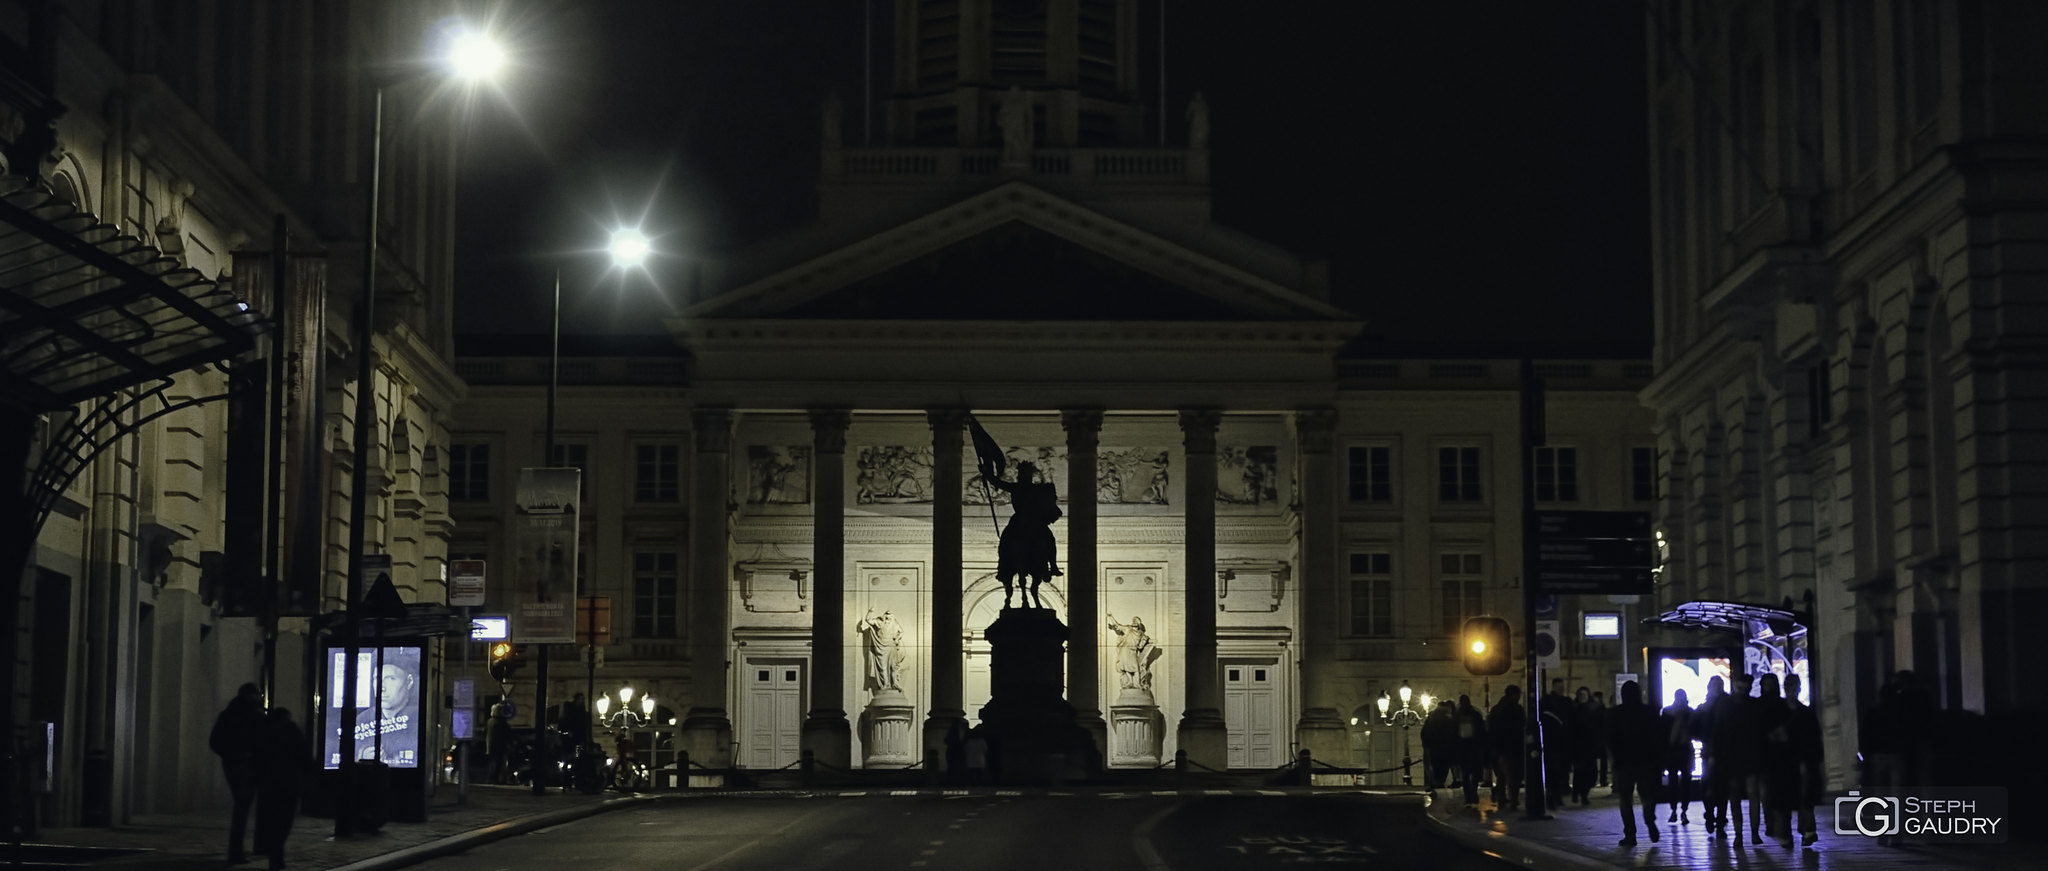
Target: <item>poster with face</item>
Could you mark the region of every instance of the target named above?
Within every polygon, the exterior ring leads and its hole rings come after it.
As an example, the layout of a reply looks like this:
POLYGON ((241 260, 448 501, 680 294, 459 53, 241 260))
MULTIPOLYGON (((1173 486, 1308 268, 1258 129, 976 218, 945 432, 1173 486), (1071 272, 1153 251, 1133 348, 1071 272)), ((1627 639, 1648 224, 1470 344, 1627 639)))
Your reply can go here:
POLYGON ((421 714, 421 647, 390 647, 358 649, 356 698, 353 706, 343 703, 346 653, 342 648, 329 649, 328 699, 323 742, 323 766, 329 769, 339 768, 345 752, 355 760, 377 759, 394 768, 417 768, 422 754, 422 733, 426 727, 421 714))

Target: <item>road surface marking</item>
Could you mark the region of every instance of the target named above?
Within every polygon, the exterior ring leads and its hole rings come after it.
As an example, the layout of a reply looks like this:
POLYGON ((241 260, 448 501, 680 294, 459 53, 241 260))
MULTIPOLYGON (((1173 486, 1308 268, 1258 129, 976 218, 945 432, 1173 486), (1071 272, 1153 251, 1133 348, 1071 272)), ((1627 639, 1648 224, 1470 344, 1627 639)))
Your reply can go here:
POLYGON ((1180 803, 1176 802, 1156 812, 1145 820, 1132 834, 1132 845, 1146 871, 1172 871, 1150 842, 1151 832, 1166 816, 1178 808, 1180 803))

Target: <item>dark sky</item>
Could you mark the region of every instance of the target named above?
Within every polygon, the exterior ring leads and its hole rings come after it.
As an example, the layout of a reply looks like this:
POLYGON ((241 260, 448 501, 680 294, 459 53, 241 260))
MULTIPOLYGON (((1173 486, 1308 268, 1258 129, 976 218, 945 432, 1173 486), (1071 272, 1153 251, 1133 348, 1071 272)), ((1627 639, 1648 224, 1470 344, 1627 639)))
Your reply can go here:
MULTIPOLYGON (((1566 0, 1388 3, 1168 1, 1165 80, 1172 119, 1197 88, 1211 103, 1213 212, 1221 223, 1304 254, 1330 258, 1335 301, 1365 317, 1386 350, 1407 353, 1648 353, 1649 308, 1643 41, 1639 3, 1566 0)), ((863 4, 854 0, 567 0, 509 5, 499 19, 518 48, 519 76, 506 83, 506 105, 476 112, 465 160, 459 230, 457 331, 469 352, 487 352, 495 335, 545 332, 550 269, 563 264, 566 344, 580 337, 659 333, 660 293, 679 298, 690 252, 736 247, 809 221, 817 173, 819 100, 835 89, 847 100, 851 142, 858 142, 863 58, 863 4), (607 228, 640 215, 666 257, 631 285, 600 277, 607 228)), ((1157 95, 1157 2, 1145 2, 1144 93, 1157 95)), ((889 0, 876 0, 875 98, 885 96, 889 0)))

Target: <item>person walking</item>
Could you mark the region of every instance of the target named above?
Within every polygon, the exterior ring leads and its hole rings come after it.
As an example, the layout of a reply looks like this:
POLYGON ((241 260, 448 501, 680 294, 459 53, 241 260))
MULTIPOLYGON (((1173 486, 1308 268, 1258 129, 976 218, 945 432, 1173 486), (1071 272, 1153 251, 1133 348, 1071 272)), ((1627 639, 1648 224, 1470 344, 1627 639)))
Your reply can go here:
POLYGON ((487 739, 487 750, 491 765, 491 782, 500 785, 512 782, 511 754, 515 736, 511 721, 511 714, 505 703, 501 702, 492 707, 492 714, 486 735, 487 739))
POLYGON ((1724 679, 1718 675, 1709 679, 1705 698, 1692 717, 1693 737, 1701 742, 1704 762, 1703 819, 1709 832, 1722 837, 1726 837, 1727 809, 1730 789, 1718 734, 1718 721, 1724 718, 1733 705, 1733 700, 1726 691, 1724 679))
POLYGON ((1490 709, 1486 723, 1489 749, 1496 773, 1493 797, 1496 807, 1515 808, 1520 805, 1525 747, 1525 710, 1520 702, 1521 688, 1510 684, 1504 691, 1501 699, 1490 709))
POLYGON ((232 796, 232 816, 229 828, 228 862, 233 865, 246 861, 245 844, 248 819, 256 801, 261 771, 261 761, 258 754, 259 742, 264 726, 263 696, 260 689, 255 683, 244 683, 235 696, 217 716, 209 735, 209 747, 221 760, 222 768, 232 796))
POLYGON ((1639 792, 1643 803, 1642 815, 1647 834, 1653 843, 1659 840, 1660 834, 1656 819, 1656 788, 1659 771, 1668 753, 1668 732, 1656 710, 1642 703, 1640 686, 1634 681, 1626 681, 1620 691, 1621 703, 1610 712, 1607 749, 1613 756, 1613 792, 1618 797, 1623 830, 1620 847, 1632 847, 1637 843, 1633 801, 1639 792))
POLYGON ((1605 750, 1605 731, 1608 714, 1612 712, 1602 691, 1594 691, 1592 695, 1592 706, 1597 715, 1602 737, 1600 744, 1601 748, 1597 757, 1598 769, 1597 786, 1606 787, 1610 786, 1611 754, 1605 750))
POLYGON ((1429 715, 1423 725, 1421 738, 1424 754, 1425 787, 1433 792, 1446 784, 1446 775, 1457 766, 1457 709, 1454 703, 1445 698, 1429 715))
POLYGON ((1817 824, 1815 807, 1821 802, 1825 779, 1823 731, 1815 710, 1799 700, 1802 683, 1801 676, 1794 674, 1786 678, 1788 715, 1787 726, 1791 756, 1798 774, 1790 800, 1796 815, 1803 846, 1811 846, 1817 842, 1817 824))
POLYGON ((1565 680, 1559 678, 1551 680, 1550 691, 1539 700, 1539 714, 1542 720, 1541 745, 1546 792, 1544 809, 1548 811, 1562 808, 1570 791, 1569 781, 1575 736, 1571 727, 1576 718, 1571 697, 1564 695, 1565 680))
POLYGON ((1798 776, 1788 728, 1790 712, 1779 692, 1779 677, 1773 673, 1764 673, 1759 680, 1759 695, 1753 702, 1755 721, 1750 727, 1754 731, 1759 750, 1756 767, 1751 772, 1752 815, 1758 804, 1762 804, 1765 822, 1764 834, 1776 839, 1789 849, 1792 844, 1790 813, 1798 776))
MULTIPOLYGON (((1489 744, 1485 717, 1471 702, 1469 695, 1460 695, 1457 705, 1452 735, 1446 749, 1455 759, 1459 769, 1466 807, 1476 807, 1478 803, 1478 788, 1486 763, 1489 744)), ((1448 707, 1448 703, 1438 708, 1448 707)))
POLYGON ((1600 759, 1605 753, 1605 738, 1601 732, 1602 722, 1601 712, 1595 709, 1590 687, 1581 686, 1575 693, 1570 710, 1571 752, 1571 778, 1570 791, 1572 799, 1582 806, 1590 804, 1590 792, 1594 788, 1600 759))
POLYGON ((274 871, 285 868, 284 846, 296 816, 308 764, 308 750, 303 733, 293 721, 287 708, 272 708, 264 721, 260 741, 261 774, 256 805, 255 852, 269 857, 268 868, 274 871))
POLYGON ((1762 844, 1762 811, 1759 774, 1764 754, 1764 715, 1758 706, 1759 700, 1751 696, 1754 677, 1746 672, 1734 675, 1731 695, 1721 703, 1727 706, 1714 720, 1716 753, 1722 769, 1721 776, 1726 790, 1734 838, 1740 840, 1743 828, 1743 802, 1748 802, 1751 838, 1754 844, 1762 844))
POLYGON ((1689 806, 1694 762, 1693 731, 1693 712, 1685 690, 1677 689, 1673 695, 1673 704, 1662 709, 1661 718, 1667 745, 1663 765, 1666 776, 1666 799, 1671 806, 1668 822, 1689 825, 1689 806))

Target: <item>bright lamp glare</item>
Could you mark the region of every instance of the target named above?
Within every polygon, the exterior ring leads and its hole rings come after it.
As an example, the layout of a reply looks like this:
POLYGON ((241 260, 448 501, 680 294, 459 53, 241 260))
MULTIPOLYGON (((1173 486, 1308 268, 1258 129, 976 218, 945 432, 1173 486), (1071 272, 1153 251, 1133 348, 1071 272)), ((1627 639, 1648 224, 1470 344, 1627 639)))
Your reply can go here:
POLYGON ((1484 654, 1487 649, 1487 645, 1485 641, 1481 640, 1475 640, 1471 642, 1471 652, 1475 654, 1484 654))
POLYGON ((506 57, 503 47, 487 35, 479 32, 466 32, 457 36, 450 45, 447 61, 454 73, 463 78, 474 81, 481 81, 493 78, 504 64, 506 57))
POLYGON ((649 240, 638 230, 631 227, 615 231, 612 236, 610 251, 615 265, 623 267, 636 267, 642 264, 650 252, 649 240))

